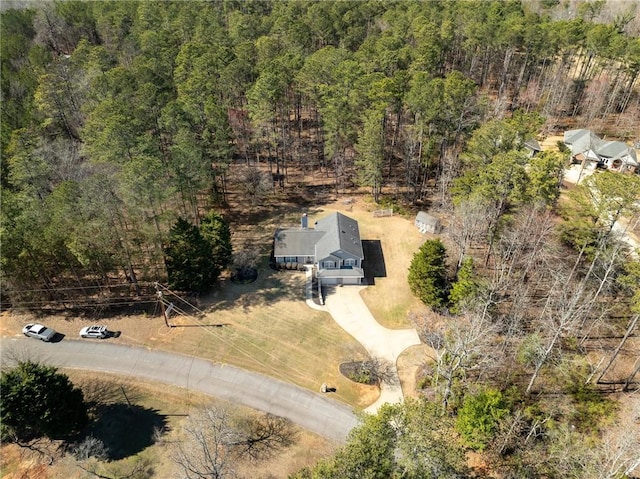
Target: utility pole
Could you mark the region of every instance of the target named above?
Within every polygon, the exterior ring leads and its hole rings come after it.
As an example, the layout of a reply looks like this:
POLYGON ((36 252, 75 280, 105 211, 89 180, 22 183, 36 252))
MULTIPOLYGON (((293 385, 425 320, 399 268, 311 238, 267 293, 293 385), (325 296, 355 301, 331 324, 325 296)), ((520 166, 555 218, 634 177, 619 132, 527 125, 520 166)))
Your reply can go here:
POLYGON ((156 295, 161 306, 161 310, 167 327, 172 328, 176 326, 169 322, 169 318, 172 312, 174 312, 179 315, 184 316, 191 317, 195 319, 199 319, 184 310, 181 307, 166 299, 169 296, 174 296, 180 301, 176 303, 181 305, 184 303, 199 313, 202 317, 205 313, 166 287, 157 282, 153 282, 156 289, 156 295), (163 295, 164 290, 168 296, 163 295))
POLYGON ((155 282, 154 285, 156 289, 156 293, 158 300, 160 304, 162 315, 164 319, 165 323, 167 327, 171 327, 171 326, 168 321, 168 315, 167 313, 171 311, 166 311, 165 306, 163 299, 163 294, 161 290, 158 282, 155 282))

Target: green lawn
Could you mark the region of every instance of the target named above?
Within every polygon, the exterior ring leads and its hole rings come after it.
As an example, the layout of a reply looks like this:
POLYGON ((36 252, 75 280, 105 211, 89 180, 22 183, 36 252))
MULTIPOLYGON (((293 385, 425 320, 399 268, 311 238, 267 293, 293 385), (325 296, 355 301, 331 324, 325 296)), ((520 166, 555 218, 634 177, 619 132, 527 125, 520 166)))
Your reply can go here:
POLYGON ((263 267, 256 282, 244 285, 233 284, 229 280, 220 288, 202 301, 206 315, 201 318, 178 317, 173 321, 180 327, 172 328, 171 334, 175 334, 175 339, 166 343, 166 348, 259 372, 317 391, 324 382, 338 389, 333 396, 357 407, 369 405, 362 402, 361 394, 372 389, 355 384, 341 376, 338 369, 340 362, 351 359, 353 349, 366 353, 353 338, 336 325, 329 314, 309 308, 304 301, 304 274, 297 272, 277 272, 263 267))

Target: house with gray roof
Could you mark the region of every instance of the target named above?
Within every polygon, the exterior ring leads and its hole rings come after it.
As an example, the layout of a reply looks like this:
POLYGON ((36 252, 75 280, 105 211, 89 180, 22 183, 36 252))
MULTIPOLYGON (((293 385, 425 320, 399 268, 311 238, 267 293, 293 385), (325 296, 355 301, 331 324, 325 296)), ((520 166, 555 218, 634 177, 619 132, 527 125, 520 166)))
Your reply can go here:
POLYGON ((540 153, 542 149, 539 142, 534 138, 524 141, 524 145, 525 151, 526 149, 528 153, 528 157, 531 158, 535 156, 540 153))
POLYGON ((315 266, 316 276, 322 284, 361 284, 364 277, 362 266, 364 255, 357 221, 341 213, 337 212, 315 221, 314 228, 308 227, 306 214, 302 218, 300 228, 277 229, 274 240, 274 256, 276 264, 311 264, 315 266))
POLYGON ((564 143, 570 148, 572 160, 587 163, 592 163, 594 167, 598 165, 611 170, 623 172, 626 171, 637 171, 639 165, 635 149, 620 141, 610 141, 601 139, 590 130, 582 129, 577 129, 564 132, 564 143))

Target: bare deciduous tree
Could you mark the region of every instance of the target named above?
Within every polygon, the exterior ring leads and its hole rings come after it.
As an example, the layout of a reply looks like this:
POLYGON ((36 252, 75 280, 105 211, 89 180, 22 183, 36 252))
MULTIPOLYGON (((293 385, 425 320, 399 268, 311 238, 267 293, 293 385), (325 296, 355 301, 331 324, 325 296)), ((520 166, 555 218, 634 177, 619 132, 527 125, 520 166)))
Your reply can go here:
POLYGON ((525 393, 530 394, 543 366, 552 358, 559 348, 561 339, 566 335, 575 333, 577 328, 591 309, 591 304, 585 300, 585 280, 572 287, 572 275, 568 276, 558 271, 553 284, 549 289, 549 294, 540 315, 539 330, 540 339, 534 353, 528 356, 534 369, 525 393))
POLYGON ((72 455, 81 461, 94 457, 94 458, 103 460, 108 457, 108 451, 104 443, 99 439, 92 436, 87 436, 84 440, 76 445, 72 450, 72 455))
POLYGON ((170 445, 170 457, 178 467, 182 476, 188 479, 220 479, 237 477, 233 466, 240 460, 257 460, 269 457, 279 450, 291 444, 295 436, 293 427, 288 420, 271 415, 257 417, 242 417, 227 407, 209 406, 191 414, 182 429, 181 437, 170 445))
POLYGON ((489 315, 483 312, 468 314, 465 318, 461 318, 448 322, 442 331, 433 332, 426 337, 427 343, 432 347, 435 354, 429 358, 435 361, 435 368, 433 380, 434 386, 441 391, 443 409, 446 410, 452 395, 455 381, 466 376, 467 372, 476 371, 487 366, 492 360, 491 354, 486 354, 497 327, 491 323, 489 315))
POLYGON ((450 235, 454 242, 458 250, 458 258, 457 269, 461 266, 468 249, 474 244, 483 244, 486 242, 487 228, 488 207, 477 201, 464 201, 455 207, 455 212, 450 229, 450 235))
POLYGON ((627 476, 635 471, 640 465, 640 434, 638 434, 637 418, 640 417, 640 400, 636 397, 633 401, 631 412, 635 420, 622 422, 605 434, 598 446, 591 449, 589 457, 594 473, 592 479, 614 479, 627 476))
POLYGON ((254 167, 244 167, 239 169, 238 176, 239 186, 241 189, 250 200, 252 205, 258 204, 273 188, 273 182, 268 173, 254 167))

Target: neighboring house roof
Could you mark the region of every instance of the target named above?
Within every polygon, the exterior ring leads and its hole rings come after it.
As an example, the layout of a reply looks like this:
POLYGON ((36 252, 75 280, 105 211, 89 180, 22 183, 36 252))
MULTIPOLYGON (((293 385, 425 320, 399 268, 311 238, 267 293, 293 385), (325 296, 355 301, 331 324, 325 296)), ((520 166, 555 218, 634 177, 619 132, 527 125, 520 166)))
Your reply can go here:
POLYGON ((315 224, 315 230, 326 232, 316 244, 316 258, 320 260, 338 252, 343 251, 353 256, 360 258, 364 258, 361 240, 357 221, 337 212, 318 220, 315 224))
POLYGON ((629 147, 626 143, 618 141, 606 141, 602 140, 596 148, 596 152, 599 157, 608 158, 612 160, 621 159, 627 164, 638 166, 637 158, 635 150, 629 147))
POLYGON ((616 141, 606 141, 602 140, 600 144, 596 146, 596 150, 599 155, 609 158, 617 158, 627 153, 628 152, 628 148, 626 144, 622 142, 616 141))
POLYGON ((637 156, 635 150, 624 142, 603 140, 589 130, 582 129, 570 130, 564 133, 564 143, 570 146, 572 157, 582 155, 588 159, 595 161, 601 161, 604 159, 614 160, 619 159, 628 165, 634 166, 638 166, 637 156))
POLYGON ((569 130, 564 133, 564 143, 570 146, 573 157, 574 156, 585 153, 592 149, 594 144, 601 140, 596 135, 589 130, 583 129, 579 129, 575 130, 569 130))
POLYGON ((524 146, 535 152, 539 152, 543 150, 542 149, 539 143, 536 139, 531 139, 524 142, 524 146))

